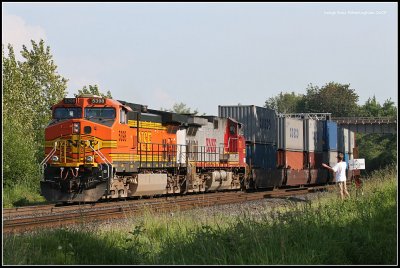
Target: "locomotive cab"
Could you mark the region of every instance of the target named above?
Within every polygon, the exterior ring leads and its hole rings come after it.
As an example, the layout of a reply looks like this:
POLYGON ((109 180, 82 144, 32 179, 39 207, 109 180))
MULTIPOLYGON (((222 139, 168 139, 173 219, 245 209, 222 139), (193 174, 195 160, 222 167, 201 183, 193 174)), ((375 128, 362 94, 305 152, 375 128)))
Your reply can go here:
POLYGON ((67 201, 72 199, 80 201, 91 200, 95 196, 101 197, 107 189, 107 182, 116 171, 109 156, 110 152, 117 146, 117 139, 120 146, 126 149, 133 148, 133 136, 127 137, 129 127, 127 123, 127 114, 131 109, 114 100, 100 97, 95 95, 86 94, 71 98, 66 98, 52 107, 52 119, 45 131, 45 149, 46 157, 42 162, 43 180, 41 184, 42 195, 48 200, 58 200, 67 201))

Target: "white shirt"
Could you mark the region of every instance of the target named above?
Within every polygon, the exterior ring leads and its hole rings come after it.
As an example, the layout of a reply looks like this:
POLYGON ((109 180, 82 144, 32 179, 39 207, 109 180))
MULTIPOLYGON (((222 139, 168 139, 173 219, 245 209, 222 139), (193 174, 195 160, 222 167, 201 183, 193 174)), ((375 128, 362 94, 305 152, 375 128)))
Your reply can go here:
POLYGON ((345 182, 346 180, 346 169, 347 165, 345 161, 340 161, 342 162, 338 162, 334 167, 331 168, 335 171, 336 178, 336 182, 345 182))

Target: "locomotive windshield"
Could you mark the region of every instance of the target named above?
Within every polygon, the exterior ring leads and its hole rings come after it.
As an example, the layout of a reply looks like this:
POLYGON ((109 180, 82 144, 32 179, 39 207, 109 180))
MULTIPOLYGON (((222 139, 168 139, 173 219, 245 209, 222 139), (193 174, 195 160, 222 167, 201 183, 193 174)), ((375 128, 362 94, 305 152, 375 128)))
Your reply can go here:
POLYGON ((89 119, 93 118, 98 119, 114 119, 116 115, 115 109, 113 108, 85 108, 85 118, 89 119))
POLYGON ((65 108, 63 107, 59 107, 54 109, 53 118, 56 119, 66 119, 77 118, 81 118, 82 116, 82 109, 78 107, 65 108))

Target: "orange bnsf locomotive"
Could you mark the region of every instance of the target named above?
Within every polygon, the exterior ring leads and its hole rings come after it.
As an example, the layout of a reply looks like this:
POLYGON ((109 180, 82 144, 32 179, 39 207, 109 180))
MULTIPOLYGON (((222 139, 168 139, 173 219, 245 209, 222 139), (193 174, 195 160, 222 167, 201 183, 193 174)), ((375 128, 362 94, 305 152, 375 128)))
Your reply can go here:
POLYGON ((45 158, 42 163, 43 178, 41 182, 41 193, 49 201, 75 202, 88 201, 96 201, 100 199, 155 195, 235 189, 239 189, 243 186, 246 176, 246 150, 241 124, 233 119, 213 116, 193 116, 148 109, 146 106, 108 99, 93 95, 81 95, 75 98, 65 98, 52 107, 53 115, 52 120, 45 131, 45 158))

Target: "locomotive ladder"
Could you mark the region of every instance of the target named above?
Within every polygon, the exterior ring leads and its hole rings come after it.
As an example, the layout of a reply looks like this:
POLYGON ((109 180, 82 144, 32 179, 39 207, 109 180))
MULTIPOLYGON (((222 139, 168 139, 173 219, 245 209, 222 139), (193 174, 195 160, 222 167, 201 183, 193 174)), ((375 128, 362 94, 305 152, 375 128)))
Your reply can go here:
POLYGON ((57 145, 57 141, 54 142, 54 146, 53 148, 50 152, 42 161, 39 165, 39 174, 43 175, 44 174, 44 170, 47 162, 56 152, 57 145))
POLYGON ((90 143, 89 146, 93 151, 95 153, 102 159, 107 166, 108 177, 107 190, 107 194, 108 194, 110 190, 111 177, 110 168, 112 172, 112 164, 104 155, 100 150, 101 149, 95 150, 94 148, 90 143))

